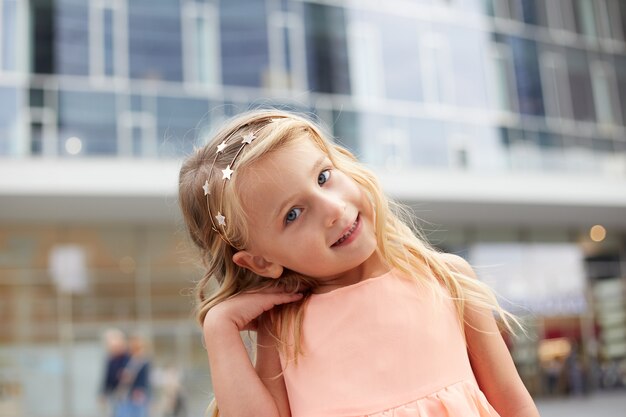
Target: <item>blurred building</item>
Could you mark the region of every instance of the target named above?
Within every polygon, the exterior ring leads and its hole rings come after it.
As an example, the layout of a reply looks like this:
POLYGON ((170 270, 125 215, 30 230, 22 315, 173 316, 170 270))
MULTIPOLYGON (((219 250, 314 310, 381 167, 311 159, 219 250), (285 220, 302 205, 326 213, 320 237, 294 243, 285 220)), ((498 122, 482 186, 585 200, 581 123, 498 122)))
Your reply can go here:
POLYGON ((335 136, 377 172, 390 195, 412 206, 432 244, 470 258, 481 277, 496 288, 508 307, 527 316, 532 339, 511 340, 514 356, 531 393, 544 393, 542 364, 563 359, 578 348, 588 388, 605 384, 592 365, 617 366, 626 356, 626 35, 626 4, 618 0, 411 0, 368 1, 206 0, 0 0, 0 347, 0 415, 94 416, 100 413, 96 399, 104 360, 100 336, 110 326, 149 335, 156 366, 180 368, 192 411, 202 412, 210 392, 207 361, 192 312, 191 286, 202 275, 176 209, 177 175, 181 157, 206 139, 208 132, 224 118, 252 107, 275 105, 316 114, 335 136))

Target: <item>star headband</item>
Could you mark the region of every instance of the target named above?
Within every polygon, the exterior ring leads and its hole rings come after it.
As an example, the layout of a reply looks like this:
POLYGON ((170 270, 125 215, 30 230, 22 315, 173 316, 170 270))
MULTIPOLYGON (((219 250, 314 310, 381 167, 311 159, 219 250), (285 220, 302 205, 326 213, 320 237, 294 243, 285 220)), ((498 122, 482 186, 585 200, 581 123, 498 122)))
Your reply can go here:
MULTIPOLYGON (((225 242, 232 246, 231 242, 229 241, 224 232, 224 228, 226 227, 226 217, 218 210, 217 214, 213 215, 211 208, 210 201, 211 190, 210 189, 210 182, 212 178, 215 165, 220 153, 222 153, 231 144, 227 142, 236 134, 234 134, 222 141, 217 147, 213 161, 209 172, 209 176, 202 187, 207 201, 207 207, 213 230, 219 234, 225 242)), ((232 175, 234 172, 233 167, 238 157, 241 153, 245 146, 251 144, 256 137, 256 133, 250 132, 242 136, 241 145, 230 163, 222 170, 222 179, 223 181, 220 193, 220 200, 222 200, 226 182, 230 180, 232 175)))
MULTIPOLYGON (((227 181, 231 180, 231 177, 234 172, 234 164, 246 145, 250 145, 257 137, 258 132, 262 129, 267 126, 268 122, 273 123, 283 119, 288 119, 288 117, 282 116, 276 116, 261 120, 256 122, 266 122, 254 132, 249 131, 247 134, 237 134, 239 129, 236 130, 219 144, 216 148, 215 156, 211 165, 208 178, 204 183, 202 187, 207 201, 207 207, 213 230, 218 233, 221 238, 228 244, 234 247, 225 234, 226 218, 219 209, 215 216, 211 210, 210 199, 211 191, 210 186, 214 168, 220 153, 223 153, 228 146, 236 142, 230 142, 232 138, 237 136, 241 137, 241 145, 230 163, 222 170, 222 185, 220 193, 220 201, 222 201, 225 187, 227 181)), ((248 124, 243 126, 250 126, 248 124)))

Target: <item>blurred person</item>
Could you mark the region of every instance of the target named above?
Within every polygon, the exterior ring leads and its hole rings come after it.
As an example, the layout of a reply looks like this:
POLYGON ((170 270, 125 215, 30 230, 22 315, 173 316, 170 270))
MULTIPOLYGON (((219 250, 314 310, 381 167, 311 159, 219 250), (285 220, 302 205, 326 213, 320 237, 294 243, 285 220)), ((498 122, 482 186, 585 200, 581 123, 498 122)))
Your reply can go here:
POLYGON ((568 394, 575 396, 582 395, 585 391, 585 376, 582 362, 578 351, 579 347, 578 343, 574 341, 572 344, 571 351, 565 360, 564 367, 568 385, 568 394))
POLYGON ((106 409, 107 414, 112 414, 116 408, 119 401, 118 390, 122 373, 129 361, 130 357, 126 335, 120 329, 109 329, 105 331, 103 338, 107 354, 104 375, 101 390, 101 402, 106 409))
POLYGON ((560 392, 560 384, 563 372, 563 363, 560 358, 555 356, 551 358, 543 364, 543 370, 545 382, 545 386, 546 392, 550 395, 558 395, 560 392))
POLYGON ((381 416, 538 417, 538 411, 517 372, 493 314, 494 310, 510 331, 517 320, 500 307, 492 291, 476 277, 470 265, 459 256, 439 252, 415 235, 398 207, 393 211, 375 176, 350 153, 323 134, 318 126, 302 116, 276 110, 259 110, 240 115, 226 123, 209 144, 197 150, 182 165, 179 180, 179 200, 190 235, 199 248, 208 271, 197 287, 199 321, 203 327, 215 397, 221 416, 381 416), (240 335, 241 330, 257 330, 256 364, 252 364, 240 335), (213 293, 205 296, 205 287, 211 288, 216 283, 213 293))
POLYGON ((143 337, 139 336, 133 336, 130 341, 130 358, 122 372, 120 378, 120 382, 117 391, 117 395, 119 399, 114 413, 114 417, 148 417, 151 391, 150 376, 150 359, 148 355, 147 344, 143 337))
POLYGON ((186 403, 181 380, 181 372, 177 367, 172 365, 158 371, 158 375, 155 384, 158 383, 160 391, 159 398, 159 402, 157 406, 158 415, 162 417, 184 417, 187 415, 186 408, 186 403))

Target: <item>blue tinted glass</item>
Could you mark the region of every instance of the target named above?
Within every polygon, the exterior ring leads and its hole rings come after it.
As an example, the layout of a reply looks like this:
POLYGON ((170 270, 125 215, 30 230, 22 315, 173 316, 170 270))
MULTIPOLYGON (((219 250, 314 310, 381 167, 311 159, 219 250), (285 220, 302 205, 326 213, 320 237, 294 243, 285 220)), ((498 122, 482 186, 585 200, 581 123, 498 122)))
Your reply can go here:
POLYGON ((30 151, 31 155, 41 155, 43 152, 44 130, 42 123, 38 122, 31 122, 30 127, 31 138, 30 141, 30 151))
POLYGON ((515 11, 514 15, 521 19, 526 23, 536 25, 538 24, 538 5, 536 0, 514 0, 511 2, 511 6, 515 11))
POLYGON ((423 94, 419 80, 420 68, 419 45, 419 32, 427 29, 424 24, 416 19, 404 18, 396 15, 372 13, 369 17, 380 28, 382 59, 384 70, 386 94, 388 98, 401 100, 422 101, 423 94))
POLYGON ((147 0, 135 0, 128 3, 128 32, 129 64, 130 78, 136 78, 175 81, 182 81, 182 51, 180 5, 178 0, 163 0, 159 1, 147 0))
POLYGON ((78 137, 82 143, 82 154, 92 155, 114 155, 117 151, 116 103, 114 94, 110 93, 80 92, 60 90, 59 95, 59 155, 66 155, 65 144, 70 137, 78 137))
POLYGON ((264 84, 263 80, 267 73, 269 66, 269 55, 267 35, 266 6, 264 1, 252 0, 230 0, 220 2, 220 29, 222 64, 222 78, 225 85, 260 87, 264 84))
POLYGON ((482 2, 482 9, 484 13, 490 16, 494 16, 495 15, 494 10, 493 0, 481 0, 482 2))
POLYGON ((596 118, 589 65, 589 59, 586 51, 572 48, 566 48, 566 61, 573 113, 575 120, 586 121, 595 121, 596 118))
MULTIPOLYGON (((30 5, 29 15, 30 19, 30 37, 29 41, 32 52, 31 59, 31 67, 33 72, 38 73, 50 74, 56 72, 55 63, 55 54, 58 54, 56 42, 56 35, 55 30, 57 17, 51 2, 37 1, 33 1, 30 5)), ((59 3, 59 13, 64 12, 63 3, 59 3)))
POLYGON ((170 157, 188 154, 193 149, 193 145, 199 142, 201 136, 208 123, 208 116, 209 104, 208 100, 189 98, 157 97, 157 110, 158 128, 157 132, 159 143, 158 154, 161 156, 170 157))
POLYGON ((346 30, 346 25, 343 8, 317 4, 305 3, 304 12, 308 83, 310 88, 314 91, 341 94, 350 94, 350 87, 348 53, 346 30))
POLYGON ((433 167, 447 166, 448 160, 448 154, 447 143, 445 134, 446 124, 440 121, 393 116, 371 113, 363 113, 358 121, 361 137, 360 141, 362 152, 359 157, 363 162, 393 170, 406 168, 410 166, 433 167))
POLYGON ((361 155, 362 145, 359 141, 361 137, 359 126, 359 114, 355 112, 345 110, 341 111, 336 110, 332 112, 332 121, 333 135, 338 143, 347 148, 356 155, 361 155))
POLYGON ((470 28, 460 26, 446 26, 442 24, 440 28, 445 38, 449 40, 451 66, 442 70, 452 72, 456 105, 466 107, 488 108, 487 86, 485 76, 486 70, 485 66, 487 50, 487 39, 484 32, 470 28))
POLYGON ((143 97, 139 95, 133 94, 130 96, 130 100, 131 110, 137 112, 138 112, 142 111, 143 107, 143 97))
POLYGON ((56 4, 54 19, 54 72, 61 74, 74 75, 87 75, 89 71, 89 11, 87 2, 77 2, 73 0, 59 0, 56 4))
POLYGON ((626 56, 617 56, 615 60, 615 67, 617 80, 618 90, 618 98, 619 96, 621 101, 622 121, 622 125, 626 126, 626 56))
POLYGON ((529 115, 544 116, 544 107, 537 53, 537 47, 534 41, 513 37, 505 36, 504 40, 510 47, 513 54, 519 101, 519 105, 520 113, 529 115))
POLYGON ((291 53, 291 47, 290 30, 287 28, 282 28, 283 51, 284 55, 285 65, 285 70, 288 72, 292 70, 291 53))
POLYGON ((9 155, 14 154, 18 144, 17 130, 18 96, 17 89, 13 88, 0 87, 0 155, 9 155))
POLYGON ((2 17, 4 17, 0 23, 1 37, 3 41, 1 46, 2 60, 2 69, 8 71, 12 71, 16 69, 16 46, 18 43, 16 28, 16 2, 13 0, 3 1, 2 17))
POLYGON ((449 154, 446 135, 446 123, 437 120, 413 119, 410 123, 408 130, 410 145, 410 162, 412 166, 429 167, 447 167, 449 154))
POLYGON ((114 44, 113 35, 114 31, 113 22, 113 11, 109 9, 104 10, 103 25, 103 29, 104 43, 103 47, 104 51, 104 74, 110 76, 114 75, 114 44))

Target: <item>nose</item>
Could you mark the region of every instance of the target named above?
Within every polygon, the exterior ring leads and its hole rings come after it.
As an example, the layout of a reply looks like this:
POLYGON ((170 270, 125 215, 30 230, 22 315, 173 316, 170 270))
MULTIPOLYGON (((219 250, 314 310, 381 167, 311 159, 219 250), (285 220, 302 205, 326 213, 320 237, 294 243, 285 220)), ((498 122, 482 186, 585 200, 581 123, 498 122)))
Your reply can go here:
POLYGON ((344 200, 339 196, 332 193, 323 193, 321 199, 322 197, 322 204, 324 215, 324 221, 327 227, 333 226, 338 221, 343 217, 346 209, 346 204, 344 200))

